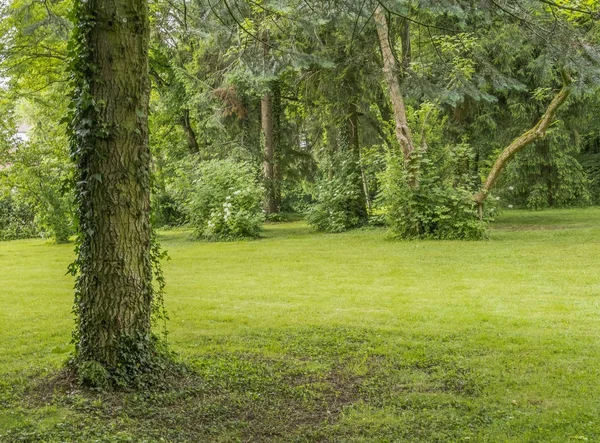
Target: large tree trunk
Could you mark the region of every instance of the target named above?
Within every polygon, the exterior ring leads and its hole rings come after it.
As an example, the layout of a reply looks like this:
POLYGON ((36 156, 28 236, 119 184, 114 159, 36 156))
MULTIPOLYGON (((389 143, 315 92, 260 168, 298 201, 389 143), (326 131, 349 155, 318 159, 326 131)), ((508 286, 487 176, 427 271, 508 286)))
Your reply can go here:
POLYGON ((405 106, 399 83, 397 62, 394 55, 390 39, 387 20, 384 9, 380 4, 376 9, 374 16, 383 59, 383 71, 394 113, 395 127, 395 134, 404 156, 405 162, 409 161, 411 154, 414 150, 414 145, 410 129, 408 125, 405 106))
POLYGON ((479 192, 472 197, 480 207, 480 215, 481 213, 481 206, 486 199, 489 192, 498 179, 501 173, 514 156, 517 153, 533 142, 544 137, 548 128, 553 121, 557 109, 566 101, 569 96, 571 91, 570 83, 568 80, 565 85, 554 98, 548 107, 545 113, 536 125, 517 138, 507 147, 503 151, 496 160, 489 173, 485 182, 479 192))
POLYGON ((147 4, 145 0, 89 0, 80 2, 77 11, 79 34, 75 37, 79 44, 79 59, 75 74, 78 79, 76 91, 77 107, 72 125, 72 146, 79 176, 77 192, 79 201, 80 245, 77 263, 79 271, 76 287, 76 308, 78 316, 77 362, 97 362, 111 372, 123 367, 149 362, 144 354, 150 349, 152 288, 152 275, 150 255, 151 228, 150 223, 150 156, 148 138, 148 106, 150 85, 148 75, 148 51, 149 29, 147 4))
MULTIPOLYGON (((273 103, 271 90, 263 95, 261 102, 261 122, 264 145, 264 159, 263 163, 264 179, 266 190, 264 208, 267 214, 273 214, 278 212, 277 199, 275 169, 275 140, 273 110, 273 103)), ((269 55, 269 33, 267 29, 263 34, 263 48, 265 60, 269 55)))

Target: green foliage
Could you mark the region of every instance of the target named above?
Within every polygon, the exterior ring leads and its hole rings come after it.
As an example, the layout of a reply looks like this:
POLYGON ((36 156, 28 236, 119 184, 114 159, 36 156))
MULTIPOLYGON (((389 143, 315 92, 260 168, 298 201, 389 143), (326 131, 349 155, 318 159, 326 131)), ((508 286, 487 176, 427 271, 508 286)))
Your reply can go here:
POLYGON ((392 235, 404 239, 445 239, 479 240, 487 237, 488 214, 494 211, 493 204, 486 204, 486 217, 480 221, 476 205, 472 198, 473 190, 463 185, 453 186, 447 182, 431 168, 427 168, 430 161, 426 158, 417 158, 419 167, 418 186, 414 186, 416 178, 415 173, 406 169, 402 161, 391 155, 388 161, 388 168, 383 175, 383 185, 382 198, 387 210, 386 220, 392 235))
POLYGON ((180 204, 187 216, 190 224, 198 236, 207 240, 224 241, 258 237, 264 217, 261 205, 263 194, 263 190, 258 184, 252 169, 248 164, 235 162, 231 160, 216 160, 204 162, 199 162, 194 157, 183 162, 178 181, 175 186, 179 189, 178 197, 180 204))
POLYGON ((185 222, 185 215, 182 211, 173 195, 165 190, 157 189, 152 194, 151 202, 152 214, 152 223, 155 228, 179 226, 185 222))
POLYGON ((593 205, 600 205, 600 138, 596 138, 591 142, 589 147, 579 158, 582 167, 585 172, 589 184, 590 200, 593 205))
POLYGON ((525 207, 536 210, 552 207, 579 206, 590 204, 590 195, 588 189, 589 183, 585 171, 576 158, 579 148, 576 142, 562 124, 557 124, 551 130, 545 139, 519 154, 515 160, 508 167, 503 181, 505 184, 500 193, 502 200, 516 207, 525 207))
POLYGON ((78 380, 81 385, 95 388, 100 390, 104 390, 108 388, 110 383, 110 374, 103 365, 95 361, 87 361, 80 364, 77 372, 78 380))
POLYGON ((5 193, 8 188, 20 205, 29 207, 35 214, 35 230, 37 234, 65 243, 74 232, 73 199, 69 183, 72 178, 72 167, 68 159, 68 149, 63 128, 58 123, 65 115, 68 98, 65 93, 67 39, 73 27, 67 16, 72 6, 72 0, 59 0, 46 5, 19 0, 13 0, 3 4, 0 10, 0 91, 0 106, 4 98, 12 105, 14 112, 5 120, 15 127, 25 122, 31 126, 28 142, 5 146, 0 142, 0 166, 8 163, 12 166, 3 170, 0 179, 0 187, 5 193))
POLYGON ((152 335, 145 337, 136 337, 122 336, 117 357, 119 362, 116 367, 110 370, 100 363, 95 361, 78 361, 71 359, 68 363, 68 369, 73 371, 79 385, 99 391, 111 391, 132 388, 136 389, 149 388, 155 388, 161 386, 164 382, 165 377, 175 374, 181 374, 183 367, 174 363, 174 353, 167 347, 166 342, 156 335, 152 335))
POLYGON ((367 221, 367 215, 365 211, 363 191, 355 185, 361 181, 360 171, 354 160, 346 158, 342 155, 338 155, 335 162, 335 173, 330 177, 323 177, 317 184, 317 202, 307 213, 307 222, 318 230, 326 232, 341 232, 364 225, 367 221))
MULTIPOLYGON (((7 166, 0 171, 0 192, 10 196, 11 201, 15 207, 28 208, 34 213, 33 228, 27 231, 53 240, 66 243, 74 232, 74 206, 72 188, 70 184, 72 176, 72 167, 69 163, 66 152, 66 145, 61 143, 64 139, 50 139, 39 135, 42 131, 34 130, 29 141, 14 144, 10 149, 0 153, 0 162, 6 162, 7 166)), ((30 225, 29 217, 24 213, 18 211, 14 215, 21 213, 25 218, 16 224, 30 225)))
POLYGON ((10 194, 0 198, 0 241, 34 237, 38 235, 38 230, 34 220, 36 215, 30 206, 10 194))

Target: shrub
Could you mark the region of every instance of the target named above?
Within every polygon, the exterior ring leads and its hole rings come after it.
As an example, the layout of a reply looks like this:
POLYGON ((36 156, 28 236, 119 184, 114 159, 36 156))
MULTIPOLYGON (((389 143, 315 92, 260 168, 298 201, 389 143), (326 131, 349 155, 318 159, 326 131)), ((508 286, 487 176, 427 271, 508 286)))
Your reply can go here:
MULTIPOLYGON (((489 217, 495 210, 494 200, 490 198, 487 204, 484 219, 480 220, 475 203, 472 199, 472 190, 467 186, 462 185, 454 186, 436 175, 419 175, 419 185, 414 189, 410 188, 411 173, 406 171, 400 159, 390 158, 388 162, 388 168, 383 177, 383 199, 387 209, 386 221, 393 235, 403 239, 465 239, 474 240, 486 238, 489 217)), ((419 170, 423 171, 434 169, 423 167, 427 160, 420 159, 419 170)))
POLYGON ((215 160, 201 163, 195 162, 187 166, 187 177, 180 181, 180 197, 183 197, 183 207, 188 217, 190 223, 200 237, 210 240, 232 240, 258 237, 264 217, 262 207, 263 189, 258 185, 251 167, 245 163, 239 163, 229 160, 215 160), (189 167, 195 167, 191 171, 189 167))
POLYGON ((45 238, 51 238, 58 242, 67 242, 75 232, 75 200, 72 186, 73 163, 69 160, 67 143, 62 136, 55 134, 50 135, 41 128, 35 127, 30 141, 16 144, 3 153, 2 162, 11 165, 2 169, 0 173, 1 194, 9 197, 13 221, 8 224, 14 228, 8 236, 13 237, 34 236, 38 235, 45 238), (28 213, 34 213, 33 221, 28 213))
POLYGON ((35 221, 35 215, 32 209, 26 204, 9 195, 0 198, 0 241, 36 237, 39 233, 35 221))
POLYGON ((60 189, 48 186, 44 193, 40 192, 35 210, 36 214, 35 220, 38 227, 40 228, 42 237, 51 238, 60 243, 68 242, 71 235, 75 234, 74 215, 74 206, 72 193, 69 190, 64 192, 60 189))
POLYGON ((151 198, 152 218, 152 223, 155 228, 180 226, 185 221, 185 217, 175 198, 164 190, 158 189, 153 189, 151 198))
POLYGON ((307 218, 308 223, 320 231, 337 233, 364 225, 367 221, 367 215, 363 191, 360 186, 361 182, 360 170, 352 160, 342 159, 338 164, 335 175, 330 178, 324 178, 317 184, 317 203, 308 211, 307 218))

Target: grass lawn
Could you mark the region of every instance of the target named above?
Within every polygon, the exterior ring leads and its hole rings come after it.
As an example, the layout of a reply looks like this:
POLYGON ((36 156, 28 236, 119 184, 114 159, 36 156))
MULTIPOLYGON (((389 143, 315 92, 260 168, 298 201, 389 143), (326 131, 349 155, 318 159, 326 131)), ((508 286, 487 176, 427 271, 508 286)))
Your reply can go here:
POLYGON ((161 241, 172 259, 163 265, 168 283, 167 302, 171 346, 193 371, 179 380, 171 380, 168 388, 138 393, 103 394, 66 390, 47 381, 70 353, 72 279, 64 273, 73 256, 73 245, 52 245, 40 240, 0 242, 0 441, 135 442, 173 441, 192 442, 268 441, 403 442, 545 442, 600 441, 600 208, 529 213, 517 211, 506 212, 492 228, 490 241, 474 242, 434 241, 398 242, 387 240, 384 230, 375 229, 332 235, 315 233, 302 222, 268 225, 260 241, 229 243, 193 242, 186 231, 164 231, 161 241))

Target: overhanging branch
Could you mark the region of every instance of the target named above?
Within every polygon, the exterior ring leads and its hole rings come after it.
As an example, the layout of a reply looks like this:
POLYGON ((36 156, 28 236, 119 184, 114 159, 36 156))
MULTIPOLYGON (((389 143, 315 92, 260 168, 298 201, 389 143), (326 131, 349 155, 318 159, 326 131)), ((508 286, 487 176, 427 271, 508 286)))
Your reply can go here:
POLYGON ((551 102, 542 117, 536 125, 518 137, 499 155, 490 171, 486 180, 480 191, 473 196, 473 200, 481 206, 486 199, 489 192, 496 182, 504 169, 514 156, 517 153, 533 142, 543 138, 554 119, 555 114, 559 107, 564 104, 571 92, 571 80, 565 77, 565 83, 563 87, 557 94, 551 102))

